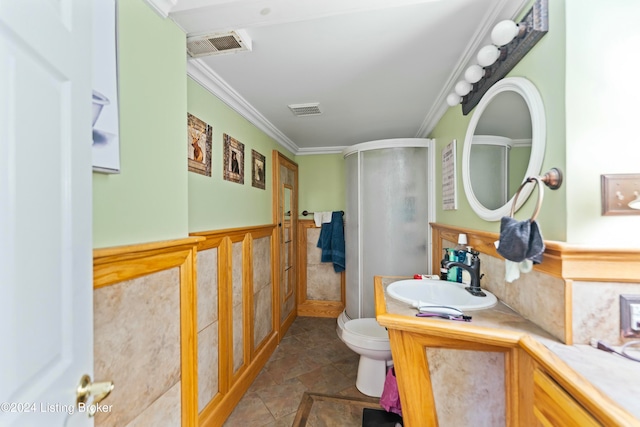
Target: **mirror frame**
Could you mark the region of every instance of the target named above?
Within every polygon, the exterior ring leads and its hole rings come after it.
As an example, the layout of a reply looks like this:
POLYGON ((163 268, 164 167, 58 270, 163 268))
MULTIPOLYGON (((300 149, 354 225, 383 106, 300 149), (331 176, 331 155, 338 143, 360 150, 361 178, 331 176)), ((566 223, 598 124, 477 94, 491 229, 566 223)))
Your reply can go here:
MULTIPOLYGON (((498 221, 504 216, 509 215, 513 201, 513 195, 506 204, 499 208, 492 210, 482 205, 473 192, 470 171, 470 156, 474 133, 483 112, 491 102, 498 94, 509 91, 515 92, 521 95, 525 101, 529 109, 532 125, 532 141, 531 152, 526 172, 521 182, 525 181, 529 176, 539 176, 544 158, 546 145, 546 121, 543 101, 539 92, 533 83, 524 77, 510 77, 501 80, 491 87, 482 98, 478 104, 468 126, 463 148, 462 169, 463 185, 468 202, 475 213, 481 218, 488 221, 498 221)), ((527 201, 533 189, 533 186, 526 186, 521 192, 517 201, 515 212, 527 201)))

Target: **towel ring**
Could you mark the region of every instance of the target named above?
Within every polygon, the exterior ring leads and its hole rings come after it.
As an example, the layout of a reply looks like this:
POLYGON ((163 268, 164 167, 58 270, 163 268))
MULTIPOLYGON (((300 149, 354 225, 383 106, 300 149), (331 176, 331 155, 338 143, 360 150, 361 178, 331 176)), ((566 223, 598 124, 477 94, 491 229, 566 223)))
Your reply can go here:
POLYGON ((515 209, 518 197, 520 193, 527 183, 532 182, 537 182, 538 186, 538 198, 536 206, 530 220, 531 223, 536 219, 538 214, 540 210, 543 199, 543 190, 542 183, 540 177, 529 177, 523 182, 514 196, 513 203, 511 208, 510 217, 514 218, 515 209))
POLYGON ((552 168, 543 177, 537 176, 527 178, 521 185, 514 196, 511 208, 510 217, 514 218, 515 208, 517 203, 517 199, 520 193, 527 183, 534 182, 538 184, 538 198, 536 206, 530 220, 531 223, 537 218, 543 201, 544 193, 542 184, 544 183, 546 186, 553 190, 558 189, 561 185, 563 181, 563 176, 561 171, 556 168, 552 168))

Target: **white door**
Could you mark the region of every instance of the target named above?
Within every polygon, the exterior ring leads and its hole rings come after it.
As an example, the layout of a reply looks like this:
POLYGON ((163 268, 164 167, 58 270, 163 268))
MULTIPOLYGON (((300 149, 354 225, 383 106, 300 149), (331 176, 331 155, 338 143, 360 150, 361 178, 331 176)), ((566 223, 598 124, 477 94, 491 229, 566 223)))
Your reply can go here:
POLYGON ((83 373, 92 374, 93 348, 92 284, 91 169, 91 2, 86 0, 0 0, 0 426, 91 426, 92 422, 85 413, 79 413, 75 407, 76 388, 83 373))

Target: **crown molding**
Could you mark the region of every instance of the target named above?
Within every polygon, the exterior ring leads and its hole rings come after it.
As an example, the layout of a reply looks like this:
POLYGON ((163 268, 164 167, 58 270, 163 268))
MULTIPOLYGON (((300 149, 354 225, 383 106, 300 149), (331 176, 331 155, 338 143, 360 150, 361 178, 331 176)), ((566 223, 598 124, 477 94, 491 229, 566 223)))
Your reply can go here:
POLYGON ((219 76, 207 66, 200 59, 193 59, 187 61, 187 75, 210 92, 235 111, 273 139, 283 147, 291 152, 295 155, 299 154, 300 148, 291 140, 270 122, 256 109, 219 76))
POLYGON ((297 156, 306 155, 329 154, 342 154, 343 150, 347 148, 347 146, 332 146, 330 147, 310 147, 300 148, 296 154, 297 156))
POLYGON ((144 0, 157 14, 164 18, 167 18, 169 14, 176 5, 177 0, 144 0))

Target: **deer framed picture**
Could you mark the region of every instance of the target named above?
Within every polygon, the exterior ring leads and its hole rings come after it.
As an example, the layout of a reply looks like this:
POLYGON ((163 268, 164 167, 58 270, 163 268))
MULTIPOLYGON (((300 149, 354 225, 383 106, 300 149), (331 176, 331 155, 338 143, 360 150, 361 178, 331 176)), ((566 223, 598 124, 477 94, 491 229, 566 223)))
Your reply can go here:
POLYGON ((200 119, 188 113, 187 115, 188 121, 188 171, 200 174, 211 177, 212 153, 212 127, 200 119))
POLYGON ((244 184, 244 144, 224 133, 223 138, 223 178, 225 180, 241 184, 244 184))
POLYGON ((252 150, 252 186, 261 189, 265 189, 265 183, 266 165, 265 158, 266 157, 254 150, 252 150))

